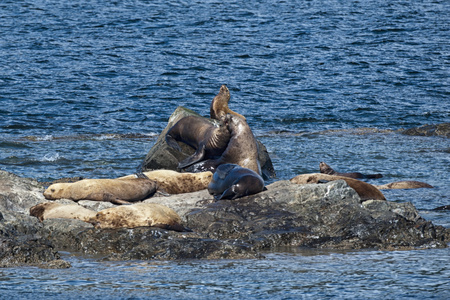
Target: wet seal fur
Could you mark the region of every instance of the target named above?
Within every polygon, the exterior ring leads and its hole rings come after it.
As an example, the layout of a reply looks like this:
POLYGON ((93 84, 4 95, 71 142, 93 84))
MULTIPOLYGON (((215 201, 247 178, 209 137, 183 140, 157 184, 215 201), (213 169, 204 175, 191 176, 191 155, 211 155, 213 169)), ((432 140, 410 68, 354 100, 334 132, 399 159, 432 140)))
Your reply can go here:
POLYGON ((113 228, 111 229, 121 228, 154 227, 178 231, 183 231, 187 230, 181 225, 181 218, 175 211, 168 207, 160 204, 152 203, 137 203, 130 205, 126 205, 105 209, 97 213, 90 221, 96 228, 113 228))
POLYGON ((239 165, 233 164, 223 164, 218 166, 211 182, 208 186, 208 191, 216 200, 227 199, 234 199, 258 193, 264 190, 264 181, 262 177, 254 171, 247 168, 240 167, 239 165))
POLYGON ((377 178, 381 178, 384 176, 381 174, 363 174, 358 172, 344 173, 338 172, 333 169, 327 164, 323 162, 321 162, 319 168, 320 166, 320 173, 331 175, 342 176, 357 179, 368 179, 377 178))
POLYGON ((169 146, 178 151, 182 151, 176 141, 180 141, 196 149, 194 154, 179 162, 178 166, 179 170, 185 168, 199 161, 221 155, 226 148, 230 139, 231 134, 225 124, 221 121, 217 127, 211 122, 199 116, 188 116, 181 119, 169 129, 165 137, 166 142, 169 146))
POLYGON ((85 222, 89 222, 91 218, 95 217, 97 212, 83 207, 83 206, 76 204, 63 204, 55 202, 45 202, 36 205, 30 208, 30 215, 37 217, 41 221, 48 219, 60 218, 69 219, 77 219, 85 222))
POLYGON ((227 114, 225 117, 225 121, 231 134, 231 137, 225 150, 219 158, 203 161, 192 166, 185 170, 192 172, 206 171, 207 170, 214 172, 219 165, 230 163, 231 164, 236 164, 244 168, 250 169, 261 175, 261 169, 258 157, 258 147, 256 139, 249 126, 245 120, 235 115, 227 114))
POLYGON ((230 93, 226 85, 222 85, 220 88, 219 92, 213 99, 210 105, 210 115, 211 119, 221 120, 224 117, 229 113, 229 114, 233 114, 245 120, 247 119, 244 116, 229 109, 228 105, 230 98, 230 93))
POLYGON ((426 183, 417 181, 397 181, 399 182, 394 182, 382 185, 375 185, 375 187, 381 190, 382 189, 407 189, 426 188, 432 188, 434 187, 426 183))
POLYGON ((323 182, 333 181, 338 180, 344 180, 352 188, 357 192, 361 199, 361 201, 372 200, 386 200, 385 196, 374 186, 368 183, 355 179, 343 176, 338 176, 319 173, 314 173, 310 174, 304 174, 298 175, 291 179, 290 181, 297 184, 315 184, 323 182))
POLYGON ((83 200, 106 201, 117 204, 125 204, 146 199, 155 193, 157 186, 156 182, 147 178, 131 178, 129 179, 85 179, 72 183, 58 183, 50 185, 44 192, 44 197, 49 200, 68 199, 75 201, 83 200))
MULTIPOLYGON (((211 181, 213 176, 213 173, 209 171, 196 173, 182 173, 171 170, 153 170, 155 171, 142 172, 146 177, 157 182, 158 186, 158 190, 170 194, 177 194, 194 192, 206 189, 208 185, 211 181)), ((136 175, 129 175, 127 176, 121 177, 118 179, 123 179, 134 178, 136 175)))

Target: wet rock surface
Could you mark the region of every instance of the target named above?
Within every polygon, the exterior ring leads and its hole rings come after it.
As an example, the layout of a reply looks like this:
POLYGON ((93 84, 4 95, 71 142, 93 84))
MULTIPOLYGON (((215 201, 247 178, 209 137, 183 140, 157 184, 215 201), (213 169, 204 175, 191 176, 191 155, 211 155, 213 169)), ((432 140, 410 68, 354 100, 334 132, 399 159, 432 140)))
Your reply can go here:
MULTIPOLYGON (((445 247, 450 240, 450 229, 435 225, 423 219, 411 203, 396 203, 388 201, 372 200, 362 202, 357 193, 343 181, 335 181, 325 184, 312 184, 300 185, 285 181, 279 181, 267 186, 267 191, 234 200, 223 200, 215 202, 206 190, 185 194, 166 196, 160 195, 145 200, 145 202, 160 203, 173 209, 181 216, 184 226, 189 228, 192 232, 178 232, 150 227, 111 229, 96 229, 90 224, 79 220, 65 219, 50 219, 39 222, 37 218, 29 216, 29 207, 46 201, 42 195, 43 190, 36 181, 0 171, 0 180, 2 187, 0 191, 0 249, 0 266, 5 267, 28 265, 36 265, 41 267, 64 268, 70 265, 61 260, 58 251, 77 252, 99 256, 106 260, 155 259, 237 259, 262 257, 262 253, 285 247, 301 247, 347 249, 375 248, 382 249, 416 249, 445 247)), ((115 205, 105 202, 81 201, 77 204, 97 211, 115 205)), ((69 200, 57 200, 62 203, 74 203, 69 200)))
POLYGON ((425 125, 418 127, 414 128, 410 128, 405 130, 400 131, 400 133, 407 135, 422 136, 441 136, 449 138, 450 136, 450 123, 442 123, 440 124, 429 125, 425 125))

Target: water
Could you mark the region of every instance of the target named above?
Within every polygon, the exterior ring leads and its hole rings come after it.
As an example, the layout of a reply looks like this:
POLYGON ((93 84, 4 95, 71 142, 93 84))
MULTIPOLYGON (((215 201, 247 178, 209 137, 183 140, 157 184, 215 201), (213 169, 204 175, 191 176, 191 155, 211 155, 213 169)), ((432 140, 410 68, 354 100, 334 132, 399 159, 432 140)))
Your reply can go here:
MULTIPOLYGON (((170 115, 180 104, 208 116, 210 103, 222 84, 227 84, 231 94, 230 108, 245 115, 255 134, 267 147, 279 179, 288 179, 300 173, 317 172, 322 160, 337 170, 382 173, 385 177, 374 182, 379 184, 402 180, 418 180, 434 185, 434 189, 384 191, 390 201, 413 203, 424 217, 439 225, 450 226, 450 213, 431 211, 436 207, 449 204, 450 144, 447 138, 403 136, 391 131, 428 124, 450 122, 450 26, 448 1, 300 1, 144 1, 30 1, 1 1, 0 6, 0 104, 0 168, 22 176, 45 180, 74 176, 109 178, 133 173, 164 127, 170 115)), ((5 269, 0 272, 2 296, 39 297, 99 297, 107 293, 115 297, 204 298, 267 298, 280 299, 304 297, 325 298, 444 298, 449 289, 448 249, 398 252, 365 251, 344 253, 332 252, 312 253, 290 249, 261 260, 165 262, 105 262, 67 255, 74 267, 68 270, 43 270, 32 268, 5 269)))

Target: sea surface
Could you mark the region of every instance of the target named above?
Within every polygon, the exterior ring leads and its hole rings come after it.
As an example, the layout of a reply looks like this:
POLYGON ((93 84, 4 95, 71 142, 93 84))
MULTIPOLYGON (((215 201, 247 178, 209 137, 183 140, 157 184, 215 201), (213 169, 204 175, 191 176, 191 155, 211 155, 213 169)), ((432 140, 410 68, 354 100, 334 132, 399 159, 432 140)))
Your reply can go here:
MULTIPOLYGON (((423 217, 437 225, 450 226, 450 211, 433 211, 437 207, 450 204, 450 139, 443 137, 406 136, 398 133, 399 129, 450 122, 450 2, 445 0, 401 1, 308 1, 304 0, 188 1, 10 0, 2 0, 0 6, 0 169, 44 181, 66 177, 111 178, 134 173, 177 106, 185 106, 207 117, 210 103, 222 84, 226 84, 231 92, 230 108, 244 115, 257 138, 266 146, 275 168, 278 180, 291 178, 300 173, 318 172, 321 160, 342 172, 381 173, 385 176, 370 183, 381 184, 402 180, 418 180, 434 185, 433 189, 383 191, 389 201, 414 203, 423 217)), ((74 267, 63 270, 24 268, 0 269, 0 299, 84 299, 117 298, 196 299, 294 299, 302 298, 373 299, 450 299, 450 252, 449 248, 386 252, 373 249, 346 252, 305 249, 281 249, 259 260, 193 261, 143 261, 107 262, 73 253, 62 254, 74 267)))

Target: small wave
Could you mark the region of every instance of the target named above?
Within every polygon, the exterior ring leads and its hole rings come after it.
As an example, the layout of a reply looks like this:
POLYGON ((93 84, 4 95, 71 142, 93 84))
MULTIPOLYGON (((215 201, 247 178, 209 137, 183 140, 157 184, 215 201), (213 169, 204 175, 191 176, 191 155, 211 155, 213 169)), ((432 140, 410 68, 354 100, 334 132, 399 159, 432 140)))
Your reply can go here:
POLYGON ((57 161, 61 159, 63 159, 63 157, 58 154, 60 153, 57 153, 53 154, 45 154, 43 158, 39 161, 48 162, 53 162, 57 161))

